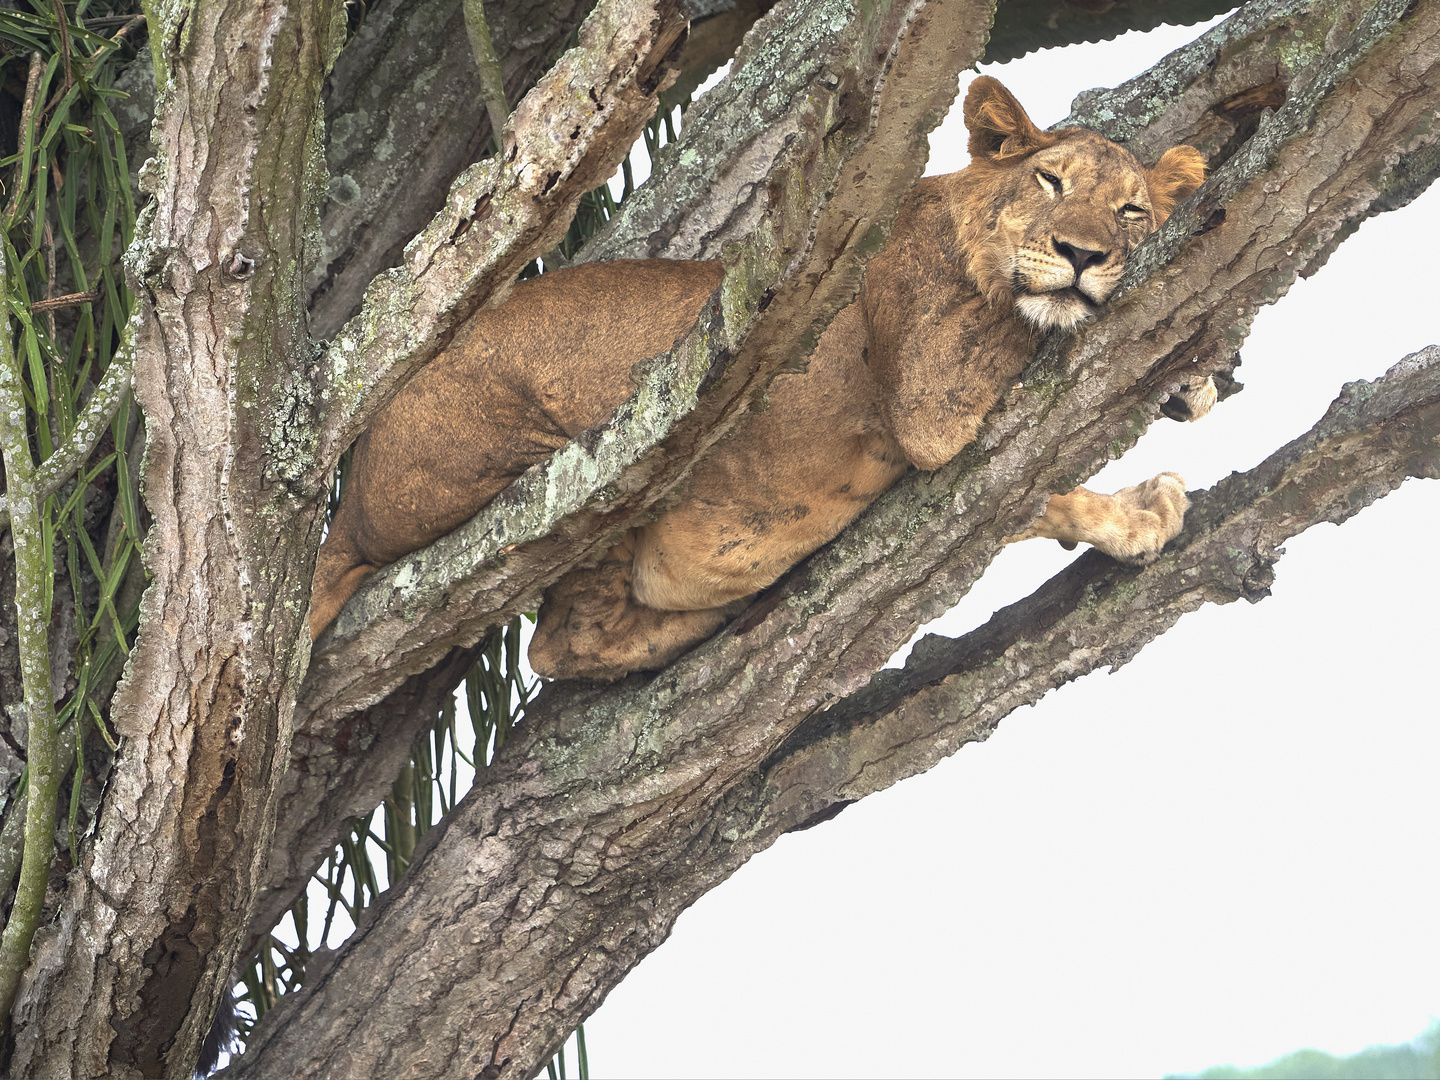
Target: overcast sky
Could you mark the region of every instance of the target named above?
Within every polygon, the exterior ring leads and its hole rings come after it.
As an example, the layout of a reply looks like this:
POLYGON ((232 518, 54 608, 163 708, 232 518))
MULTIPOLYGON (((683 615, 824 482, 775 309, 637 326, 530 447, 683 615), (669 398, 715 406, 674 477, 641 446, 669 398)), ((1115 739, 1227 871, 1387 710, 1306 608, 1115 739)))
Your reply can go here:
MULTIPOLYGON (((1342 527, 1323 525, 1288 543, 1270 599, 1192 613, 1114 676, 1099 671, 1006 719, 988 743, 968 747, 932 771, 855 805, 824 826, 782 839, 682 916, 670 941, 633 971, 586 1026, 595 1077, 1153 1076, 1225 1063, 1254 1064, 1307 1045, 1339 1053, 1415 1037, 1440 1010, 1440 865, 1435 857, 1440 739, 1433 702, 1440 484, 1413 480, 1342 527)), ((1346 380, 1376 377, 1406 354, 1436 341, 1433 253, 1440 227, 1440 194, 1432 191, 1406 209, 1365 224, 1319 274, 1257 317, 1238 375, 1247 388, 1197 425, 1160 421, 1137 448, 1090 483, 1106 491, 1175 469, 1196 489, 1253 464, 1315 423, 1346 380)), ((1074 95, 1098 82, 1114 86, 1198 34, 1195 28, 1166 28, 1103 45, 1052 51, 984 70, 1008 84, 1042 127, 1063 118, 1074 95)), ((930 628, 953 636, 1031 591, 1074 556, 1044 541, 1010 547, 957 610, 930 628)), ((965 141, 957 111, 932 141, 932 173, 962 167, 965 141)))

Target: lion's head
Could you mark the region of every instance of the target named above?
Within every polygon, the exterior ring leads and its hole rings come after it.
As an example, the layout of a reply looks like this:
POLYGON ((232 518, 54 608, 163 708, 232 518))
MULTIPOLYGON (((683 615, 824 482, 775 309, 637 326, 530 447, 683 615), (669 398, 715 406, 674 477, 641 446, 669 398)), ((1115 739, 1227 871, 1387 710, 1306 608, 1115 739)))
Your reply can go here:
POLYGON ((1198 151, 1186 145, 1169 149, 1154 168, 1145 168, 1128 150, 1093 132, 1075 127, 1046 132, 1036 128, 1016 99, 996 79, 981 76, 971 85, 963 105, 972 161, 955 190, 959 204, 955 208, 971 277, 993 302, 1011 302, 1022 317, 1039 328, 1070 328, 1094 316, 1114 289, 1131 250, 1166 219, 1176 203, 1198 188, 1204 179, 1205 160, 1198 151))

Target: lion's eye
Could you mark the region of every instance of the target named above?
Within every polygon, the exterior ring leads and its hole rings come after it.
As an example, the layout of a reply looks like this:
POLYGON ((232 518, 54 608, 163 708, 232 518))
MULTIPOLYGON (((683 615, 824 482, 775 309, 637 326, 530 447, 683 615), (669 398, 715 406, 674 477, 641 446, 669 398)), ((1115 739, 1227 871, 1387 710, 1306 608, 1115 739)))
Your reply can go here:
POLYGON ((1043 188, 1053 195, 1057 195, 1061 193, 1062 189, 1062 182, 1060 178, 1054 174, 1043 170, 1037 170, 1036 176, 1043 188))
POLYGON ((1149 212, 1143 207, 1132 203, 1128 203, 1120 208, 1121 215, 1132 218, 1137 218, 1147 216, 1149 212))

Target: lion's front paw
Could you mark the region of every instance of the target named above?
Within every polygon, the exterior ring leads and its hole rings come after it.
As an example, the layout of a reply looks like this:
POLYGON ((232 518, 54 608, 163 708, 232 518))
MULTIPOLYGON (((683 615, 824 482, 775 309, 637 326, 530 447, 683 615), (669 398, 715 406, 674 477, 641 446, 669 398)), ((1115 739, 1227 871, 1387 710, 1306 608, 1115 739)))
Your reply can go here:
POLYGON ((1218 391, 1213 377, 1208 376, 1201 380, 1191 380, 1182 385, 1174 394, 1169 395, 1160 407, 1163 414, 1175 421, 1195 421, 1207 415, 1218 401, 1218 391))
POLYGON ((1142 564, 1153 561, 1164 546, 1180 532, 1189 505, 1183 478, 1172 472, 1160 474, 1144 483, 1123 489, 1111 496, 1111 511, 1102 522, 1094 522, 1092 544, 1118 560, 1142 564))
POLYGON ((1005 538, 1004 543, 1039 537, 1056 539, 1069 549, 1082 541, 1121 561, 1143 564, 1153 561, 1165 544, 1180 532, 1188 505, 1183 478, 1174 473, 1163 473, 1150 480, 1110 495, 1097 494, 1082 487, 1049 498, 1045 512, 1024 532, 1005 538))

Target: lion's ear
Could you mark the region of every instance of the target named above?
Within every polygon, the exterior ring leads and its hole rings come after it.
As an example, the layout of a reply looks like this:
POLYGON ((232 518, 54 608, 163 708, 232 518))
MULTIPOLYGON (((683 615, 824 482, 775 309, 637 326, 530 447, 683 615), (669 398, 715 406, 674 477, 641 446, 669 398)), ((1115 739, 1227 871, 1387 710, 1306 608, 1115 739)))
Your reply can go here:
POLYGON ((1016 98, 997 80, 988 76, 981 76, 972 83, 967 93, 963 109, 964 119, 969 132, 968 148, 972 158, 989 160, 1004 159, 1025 155, 1053 143, 1056 137, 1039 129, 1030 119, 1016 98))
POLYGON ((1164 222, 1178 203, 1199 188, 1205 180, 1206 159, 1198 150, 1187 145, 1180 145, 1167 150, 1155 167, 1146 171, 1146 180, 1157 225, 1164 222))

